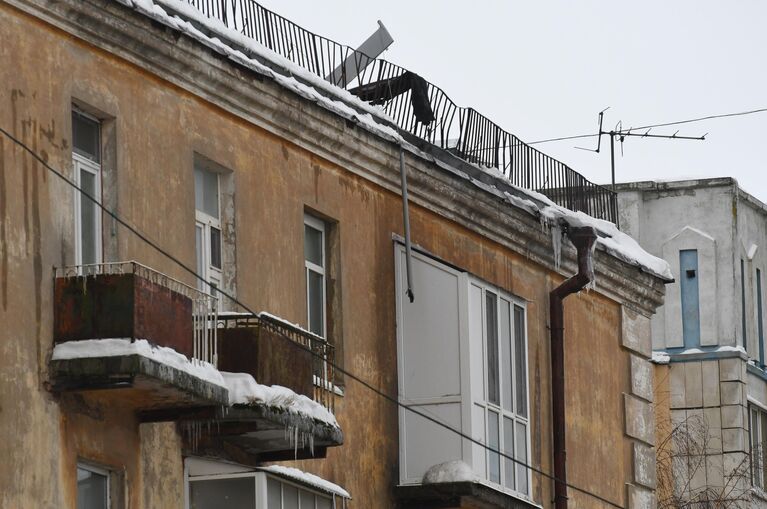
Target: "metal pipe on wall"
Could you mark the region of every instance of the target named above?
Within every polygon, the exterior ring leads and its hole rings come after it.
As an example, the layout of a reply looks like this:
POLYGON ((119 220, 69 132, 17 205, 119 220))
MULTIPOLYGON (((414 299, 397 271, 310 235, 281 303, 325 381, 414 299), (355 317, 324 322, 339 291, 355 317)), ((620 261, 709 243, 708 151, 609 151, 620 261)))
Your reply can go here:
POLYGON ((565 401, 564 316, 564 300, 567 296, 580 291, 594 280, 593 252, 597 236, 594 227, 575 227, 567 229, 567 235, 577 250, 578 273, 565 281, 559 286, 550 292, 550 323, 552 386, 554 470, 555 484, 555 509, 567 509, 568 500, 567 493, 565 401))
POLYGON ((407 178, 406 167, 404 161, 404 150, 400 144, 399 156, 401 179, 401 186, 403 205, 403 215, 406 255, 406 267, 407 289, 406 293, 411 303, 414 301, 414 296, 412 280, 412 273, 411 260, 412 254, 411 249, 410 226, 408 200, 407 178))

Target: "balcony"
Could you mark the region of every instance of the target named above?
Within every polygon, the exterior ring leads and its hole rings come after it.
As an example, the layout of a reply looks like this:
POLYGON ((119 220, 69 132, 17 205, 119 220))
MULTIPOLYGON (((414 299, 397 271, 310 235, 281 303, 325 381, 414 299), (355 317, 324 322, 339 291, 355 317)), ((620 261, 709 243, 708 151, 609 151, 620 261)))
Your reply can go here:
POLYGON ((218 318, 218 365, 230 383, 230 406, 224 409, 213 408, 182 420, 182 427, 189 430, 199 429, 201 423, 216 423, 195 439, 190 450, 195 454, 248 463, 325 457, 327 448, 343 444, 343 435, 332 414, 334 407, 334 387, 328 380, 333 380, 334 349, 326 340, 269 314, 222 313, 218 318))
POLYGON ((54 351, 50 366, 50 385, 53 392, 82 392, 96 396, 110 390, 108 397, 140 412, 161 409, 177 412, 181 409, 227 404, 228 392, 221 376, 215 368, 216 356, 216 300, 198 290, 136 262, 120 262, 58 269, 54 286, 54 351))
POLYGON ((134 261, 64 268, 57 271, 54 287, 54 350, 50 364, 50 389, 56 393, 75 392, 89 398, 99 398, 133 409, 141 422, 176 421, 185 432, 186 448, 194 453, 246 462, 301 458, 324 457, 327 447, 341 445, 344 437, 332 413, 334 405, 333 376, 333 348, 326 340, 268 314, 217 314, 217 299, 134 261))

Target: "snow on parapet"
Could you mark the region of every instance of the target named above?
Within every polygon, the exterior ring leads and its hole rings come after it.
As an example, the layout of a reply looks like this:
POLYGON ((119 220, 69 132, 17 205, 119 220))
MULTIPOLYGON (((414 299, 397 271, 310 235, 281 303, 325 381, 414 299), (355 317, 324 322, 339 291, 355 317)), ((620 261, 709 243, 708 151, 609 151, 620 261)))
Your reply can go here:
POLYGON ((454 460, 432 466, 424 475, 422 481, 423 484, 431 484, 461 482, 474 482, 478 480, 477 476, 469 465, 463 461, 459 460, 454 460))
POLYGON ((745 349, 739 345, 738 346, 722 345, 723 346, 711 347, 706 347, 700 348, 694 347, 676 351, 655 350, 652 354, 652 362, 656 364, 669 364, 671 361, 671 356, 678 357, 689 355, 704 354, 709 353, 736 352, 744 355, 748 355, 745 349))
POLYGON ((336 495, 344 498, 351 499, 349 492, 337 485, 320 477, 310 473, 304 472, 299 469, 277 465, 259 467, 258 470, 273 473, 319 489, 330 494, 336 495))
POLYGON ((67 360, 85 358, 93 358, 138 355, 187 373, 215 385, 226 388, 226 383, 220 372, 212 365, 206 362, 190 359, 171 348, 153 345, 144 339, 138 339, 132 342, 130 338, 110 338, 106 339, 92 339, 72 341, 56 344, 53 350, 52 360, 67 360))
POLYGON ((303 395, 298 394, 287 388, 277 385, 269 386, 258 384, 250 374, 238 373, 220 372, 229 390, 229 405, 263 405, 275 408, 291 413, 301 415, 337 428, 339 427, 334 415, 322 405, 303 395))
MULTIPOLYGON (((389 125, 394 123, 383 110, 367 103, 342 88, 335 86, 253 40, 230 28, 217 19, 209 18, 183 0, 116 0, 163 24, 186 34, 227 57, 234 62, 272 79, 280 85, 332 112, 359 125, 377 136, 400 145, 420 158, 435 162, 439 166, 467 179, 479 187, 489 191, 499 193, 496 189, 470 177, 459 170, 425 153, 403 139, 397 130, 389 125), (211 33, 219 36, 258 56, 287 70, 291 76, 281 74, 216 37, 204 33, 189 21, 167 12, 163 7, 179 13, 211 33), (297 80, 292 76, 298 76, 302 81, 297 80)), ((626 262, 640 267, 650 273, 667 280, 672 280, 673 276, 666 262, 647 253, 632 239, 621 232, 611 223, 593 218, 583 213, 571 211, 552 202, 546 197, 534 191, 518 188, 523 193, 545 204, 541 207, 533 201, 505 193, 509 202, 516 207, 551 220, 562 218, 573 227, 578 220, 584 225, 593 226, 602 233, 598 241, 607 252, 626 262)), ((487 173, 503 180, 506 185, 511 185, 503 173, 495 168, 482 167, 468 163, 487 173)))
MULTIPOLYGON (((557 204, 543 194, 516 186, 510 183, 507 177, 498 169, 481 166, 476 166, 483 172, 501 181, 504 186, 508 186, 526 197, 521 197, 508 192, 502 192, 497 188, 476 180, 471 180, 475 185, 490 192, 503 197, 512 205, 540 218, 542 222, 552 225, 556 225, 561 221, 572 227, 590 226, 596 229, 598 233, 597 244, 601 245, 603 250, 629 264, 637 266, 654 275, 669 281, 673 280, 673 274, 668 263, 664 260, 653 255, 644 250, 633 238, 622 232, 611 222, 593 217, 581 211, 573 211, 557 204)), ((557 257, 555 246, 555 258, 557 257)))
MULTIPOLYGON (((511 185, 515 190, 539 202, 519 197, 507 192, 503 193, 510 204, 540 218, 544 222, 551 225, 562 222, 572 227, 591 226, 598 232, 597 244, 601 246, 604 251, 629 264, 640 267, 645 271, 668 281, 673 281, 673 274, 668 263, 664 260, 645 251, 633 238, 621 231, 611 222, 593 217, 581 211, 573 211, 556 204, 543 194, 511 185)), ((486 167, 482 169, 490 174, 486 167)))
POLYGON ((159 22, 183 33, 226 56, 234 62, 272 79, 282 86, 346 119, 353 121, 387 140, 402 143, 403 139, 395 129, 386 124, 394 121, 381 109, 363 101, 346 90, 328 82, 271 50, 254 40, 227 26, 218 19, 208 17, 184 0, 116 0, 159 22), (255 58, 249 56, 220 39, 228 41, 265 60, 285 69, 290 77, 275 71, 255 58), (214 35, 205 34, 193 24, 195 24, 214 35), (173 13, 174 11, 183 15, 186 20, 173 13), (294 76, 300 77, 300 82, 294 76))

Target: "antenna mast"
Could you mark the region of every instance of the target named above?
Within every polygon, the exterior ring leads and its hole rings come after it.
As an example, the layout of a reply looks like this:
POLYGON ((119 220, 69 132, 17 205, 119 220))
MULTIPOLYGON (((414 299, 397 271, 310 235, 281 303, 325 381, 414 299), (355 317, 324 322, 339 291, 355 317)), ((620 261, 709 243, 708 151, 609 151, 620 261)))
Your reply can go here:
MULTIPOLYGON (((621 145, 621 153, 623 143, 627 137, 650 138, 654 138, 704 141, 708 133, 701 136, 682 136, 678 135, 679 130, 672 134, 650 134, 651 127, 644 132, 632 132, 632 128, 622 129, 622 122, 619 122, 614 129, 607 131, 603 129, 603 121, 604 113, 609 107, 599 112, 598 117, 599 122, 598 135, 598 143, 596 149, 591 149, 580 147, 575 147, 582 150, 586 150, 600 153, 602 136, 606 135, 610 137, 611 171, 611 188, 614 193, 616 191, 615 168, 615 139, 617 138, 621 145)), ((618 216, 615 221, 619 221, 618 216)), ((616 226, 621 227, 617 223, 616 226)))

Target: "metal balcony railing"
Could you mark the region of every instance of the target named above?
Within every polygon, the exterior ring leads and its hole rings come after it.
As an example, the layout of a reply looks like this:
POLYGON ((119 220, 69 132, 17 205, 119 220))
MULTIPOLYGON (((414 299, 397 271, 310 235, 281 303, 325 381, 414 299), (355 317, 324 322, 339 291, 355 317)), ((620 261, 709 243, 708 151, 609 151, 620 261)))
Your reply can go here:
MULTIPOLYGON (((247 313, 223 313, 218 316, 219 327, 224 329, 241 328, 259 329, 280 337, 268 338, 273 342, 288 340, 303 347, 311 353, 311 372, 312 380, 301 380, 302 385, 311 385, 313 389, 311 395, 312 399, 332 412, 334 411, 335 381, 334 367, 335 359, 335 347, 325 339, 281 320, 265 314, 254 315, 247 313)), ((300 353, 291 346, 288 350, 294 355, 300 353)), ((274 360, 266 359, 267 363, 274 360)))
POLYGON ((611 190, 591 182, 565 164, 529 146, 472 108, 458 107, 442 89, 404 68, 382 59, 374 59, 354 49, 313 33, 262 6, 253 0, 186 0, 205 15, 250 38, 319 77, 354 94, 370 104, 379 106, 402 130, 449 151, 471 163, 497 169, 516 186, 540 192, 559 205, 613 222, 617 220, 616 194, 611 190))
POLYGON ((135 261, 124 261, 74 266, 68 266, 55 269, 55 277, 72 278, 85 278, 112 275, 121 275, 132 274, 159 286, 181 295, 189 299, 192 305, 192 358, 201 361, 207 362, 217 367, 217 319, 218 299, 193 287, 135 261))

